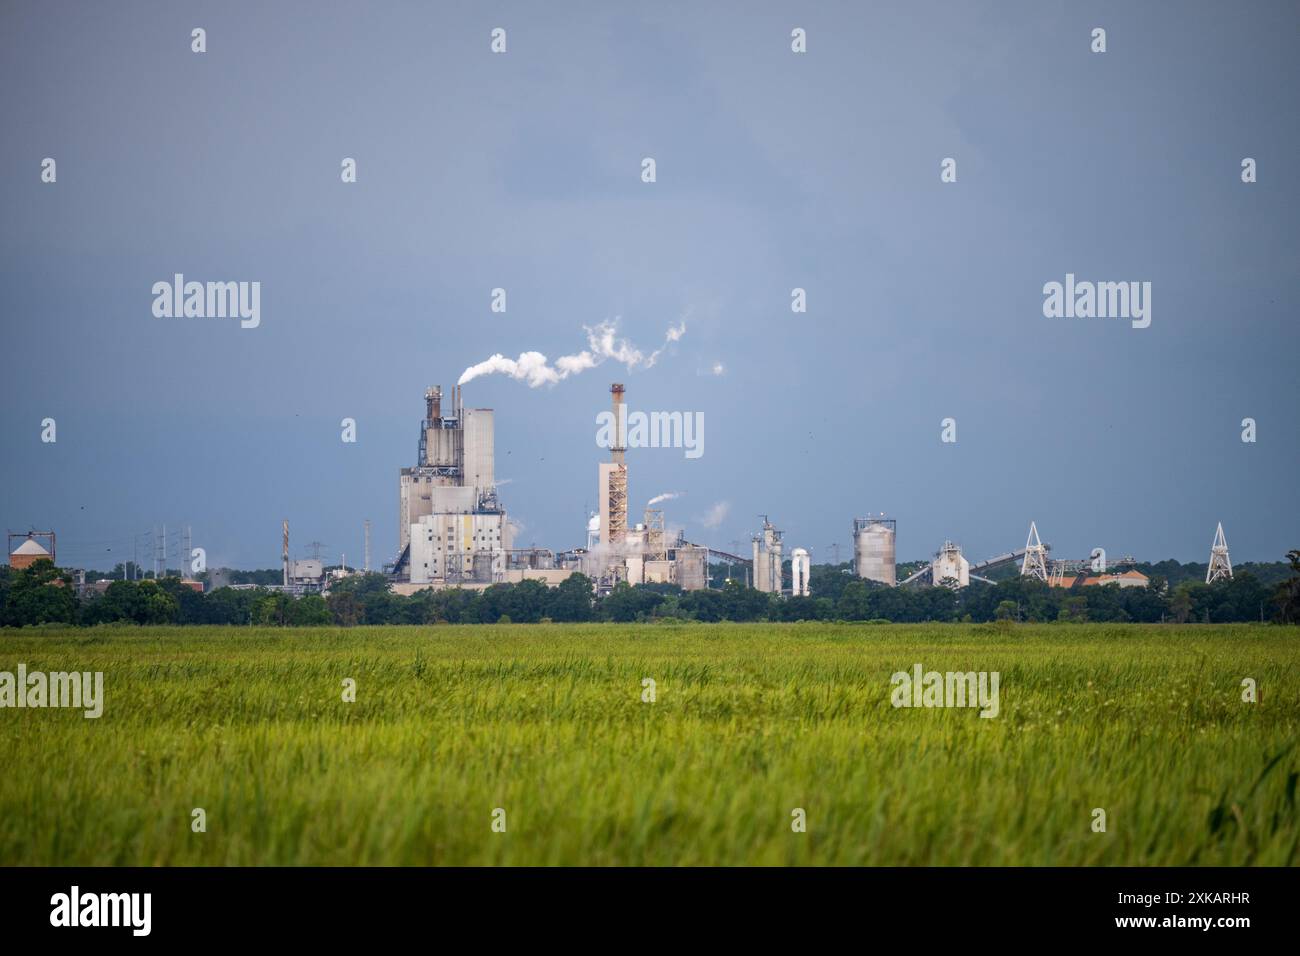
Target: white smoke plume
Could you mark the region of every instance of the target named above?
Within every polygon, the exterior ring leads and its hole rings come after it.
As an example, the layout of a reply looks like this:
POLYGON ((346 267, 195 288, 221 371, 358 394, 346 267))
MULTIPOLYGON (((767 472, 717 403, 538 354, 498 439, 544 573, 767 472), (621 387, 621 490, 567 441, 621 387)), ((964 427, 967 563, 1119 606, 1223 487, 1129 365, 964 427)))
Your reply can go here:
POLYGON ((548 365, 546 356, 538 352, 530 351, 521 354, 517 360, 509 359, 498 353, 481 362, 466 369, 458 380, 458 384, 462 385, 480 376, 490 374, 505 374, 517 380, 526 382, 530 387, 535 388, 545 384, 554 384, 563 377, 567 377, 567 372, 562 375, 548 365))
POLYGON ((677 326, 670 326, 665 337, 665 344, 653 352, 646 361, 646 368, 653 367, 662 353, 668 345, 681 339, 684 335, 686 331, 686 324, 684 320, 677 326))
POLYGON ((729 512, 731 506, 729 501, 722 501, 713 505, 701 521, 701 523, 704 527, 712 529, 719 527, 725 520, 729 512))
POLYGON ((522 352, 516 360, 498 353, 466 369, 459 378, 458 386, 484 375, 504 374, 533 388, 553 384, 610 360, 623 364, 629 371, 637 367, 652 368, 668 345, 681 339, 686 330, 685 320, 667 330, 664 344, 647 356, 626 339, 617 336, 617 320, 606 321, 585 329, 589 348, 577 353, 558 357, 553 364, 540 352, 530 351, 522 352))
POLYGON ((647 507, 651 507, 661 502, 678 498, 682 496, 683 492, 670 492, 663 493, 654 497, 647 502, 647 507))

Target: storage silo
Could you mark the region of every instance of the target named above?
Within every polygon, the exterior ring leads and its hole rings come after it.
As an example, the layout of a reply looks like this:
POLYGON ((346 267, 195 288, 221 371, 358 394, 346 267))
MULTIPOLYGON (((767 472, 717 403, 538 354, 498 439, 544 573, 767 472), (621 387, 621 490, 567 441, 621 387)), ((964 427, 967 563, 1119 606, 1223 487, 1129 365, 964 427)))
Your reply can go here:
POLYGON ((880 515, 854 519, 853 527, 855 569, 858 577, 873 580, 892 587, 896 585, 896 521, 880 515))
POLYGON ((781 593, 783 584, 783 547, 782 540, 783 532, 775 528, 769 521, 767 516, 763 515, 764 520, 763 529, 752 536, 753 554, 753 588, 768 593, 781 593))
POLYGON ((678 546, 674 553, 674 566, 677 584, 685 591, 702 590, 708 586, 708 549, 703 547, 689 546, 678 546))

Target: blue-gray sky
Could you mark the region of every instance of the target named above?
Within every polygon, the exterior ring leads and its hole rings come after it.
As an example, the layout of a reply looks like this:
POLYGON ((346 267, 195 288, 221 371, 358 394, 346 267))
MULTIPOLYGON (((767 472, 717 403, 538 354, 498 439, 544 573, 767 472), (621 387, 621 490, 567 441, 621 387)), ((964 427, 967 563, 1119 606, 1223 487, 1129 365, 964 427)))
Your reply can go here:
POLYGON ((1299 543, 1297 364, 1300 253, 1295 3, 382 3, 11 3, 0 8, 0 300, 6 375, 0 414, 0 520, 8 529, 55 528, 62 563, 107 567, 129 555, 131 534, 188 524, 213 565, 276 566, 281 518, 290 518, 297 553, 313 539, 358 561, 365 518, 373 520, 375 563, 395 556, 398 467, 413 464, 423 391, 496 352, 570 354, 585 345, 584 326, 618 318, 621 333, 647 352, 684 316, 688 332, 649 370, 606 365, 539 390, 496 375, 466 386, 466 403, 497 409, 497 473, 523 545, 575 547, 597 494, 595 420, 615 379, 626 382, 631 409, 704 412, 705 455, 689 461, 676 449, 629 452, 631 507, 669 490, 668 521, 715 547, 746 539, 764 513, 821 561, 838 541, 846 557, 852 516, 882 510, 899 520, 899 559, 924 557, 951 537, 974 559, 1022 545, 1031 518, 1060 557, 1107 552, 1203 561, 1221 519, 1235 560, 1274 560, 1299 543), (190 279, 261 281, 261 327, 245 330, 226 320, 155 320, 150 286, 179 272, 190 279), (1151 281, 1153 323, 1044 318, 1042 285, 1070 273, 1094 281, 1151 281), (808 314, 791 314, 791 288, 807 289, 808 314), (491 28, 507 29, 508 53, 490 53, 491 28), (339 181, 343 156, 358 160, 358 183, 339 181), (358 443, 340 442, 341 418, 357 419, 358 443), (508 289, 508 312, 488 310, 493 287, 508 289), (1241 158, 1257 160, 1259 182, 1241 183, 1241 158), (957 443, 940 443, 942 418, 958 420, 957 443), (807 29, 808 53, 790 52, 792 28, 807 29), (957 159, 958 182, 940 183, 942 158, 957 159), (42 158, 57 159, 57 184, 40 182, 42 158), (1107 29, 1107 53, 1090 52, 1092 28, 1107 29), (191 28, 207 30, 207 53, 191 53, 191 28), (1258 421, 1258 442, 1241 442, 1242 418, 1258 421), (729 515, 714 529, 701 521, 721 501, 729 515), (656 158, 658 182, 640 182, 645 156, 656 158), (57 443, 41 443, 43 418, 57 420, 57 443))

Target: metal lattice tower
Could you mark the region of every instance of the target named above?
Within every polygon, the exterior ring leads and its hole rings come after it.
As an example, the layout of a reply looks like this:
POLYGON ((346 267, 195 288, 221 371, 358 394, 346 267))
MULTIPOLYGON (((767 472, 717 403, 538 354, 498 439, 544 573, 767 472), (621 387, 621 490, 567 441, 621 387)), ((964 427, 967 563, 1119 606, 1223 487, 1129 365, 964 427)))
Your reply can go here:
POLYGON ((1217 526, 1215 538, 1212 545, 1206 579, 1208 585, 1220 580, 1232 580, 1233 574, 1229 552, 1221 522, 1217 526))
POLYGON ((647 560, 667 560, 664 514, 662 510, 646 508, 644 515, 644 521, 646 529, 646 535, 645 556, 647 560))
POLYGON ((1047 549, 1042 543, 1036 528, 1036 523, 1032 521, 1025 549, 1025 553, 1021 570, 1021 576, 1032 577, 1047 582, 1049 578, 1046 559, 1047 549))

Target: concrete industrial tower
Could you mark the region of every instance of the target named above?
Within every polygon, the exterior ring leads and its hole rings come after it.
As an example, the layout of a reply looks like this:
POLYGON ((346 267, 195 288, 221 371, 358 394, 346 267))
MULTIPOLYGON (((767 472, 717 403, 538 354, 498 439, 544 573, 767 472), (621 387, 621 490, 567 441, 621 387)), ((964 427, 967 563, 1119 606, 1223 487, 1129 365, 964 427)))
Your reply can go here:
POLYGON ((506 513, 497 500, 494 473, 494 410, 464 407, 460 388, 452 387, 450 413, 444 413, 440 385, 425 390, 426 414, 421 424, 416 467, 401 468, 399 482, 399 555, 395 570, 398 576, 414 583, 455 582, 492 582, 505 571, 506 553, 511 547, 506 513))
POLYGON ((763 515, 763 529, 753 535, 752 541, 754 588, 765 593, 781 593, 783 582, 783 532, 774 527, 770 522, 767 515, 763 515))
POLYGON ((614 425, 611 447, 611 462, 599 465, 599 495, 601 543, 608 549, 617 552, 626 548, 627 528, 627 470, 625 462, 627 417, 624 400, 625 390, 621 383, 613 383, 610 387, 614 425))
POLYGON ((1217 526, 1216 533, 1211 550, 1206 580, 1207 585, 1220 580, 1231 580, 1233 575, 1229 552, 1221 522, 1217 526))

